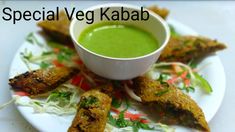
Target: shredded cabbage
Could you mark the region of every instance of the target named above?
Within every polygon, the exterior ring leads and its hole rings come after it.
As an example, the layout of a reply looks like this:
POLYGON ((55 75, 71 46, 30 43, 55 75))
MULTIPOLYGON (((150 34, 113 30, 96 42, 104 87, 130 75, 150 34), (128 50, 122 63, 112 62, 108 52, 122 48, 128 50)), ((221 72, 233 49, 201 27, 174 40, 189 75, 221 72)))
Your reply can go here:
MULTIPOLYGON (((166 125, 159 123, 152 123, 149 125, 155 129, 151 130, 148 130, 140 129, 141 131, 148 132, 158 131, 159 132, 175 132, 175 129, 167 125, 166 125)), ((129 127, 119 128, 113 126, 107 123, 105 128, 105 132, 111 132, 109 131, 116 132, 133 132, 133 127, 129 127)))
POLYGON ((64 84, 55 91, 50 94, 46 100, 34 99, 24 96, 25 97, 17 96, 17 95, 12 98, 14 99, 16 104, 19 105, 23 106, 32 107, 36 113, 50 113, 58 115, 62 115, 75 114, 77 110, 77 105, 79 97, 77 88, 73 85, 69 84, 64 84))

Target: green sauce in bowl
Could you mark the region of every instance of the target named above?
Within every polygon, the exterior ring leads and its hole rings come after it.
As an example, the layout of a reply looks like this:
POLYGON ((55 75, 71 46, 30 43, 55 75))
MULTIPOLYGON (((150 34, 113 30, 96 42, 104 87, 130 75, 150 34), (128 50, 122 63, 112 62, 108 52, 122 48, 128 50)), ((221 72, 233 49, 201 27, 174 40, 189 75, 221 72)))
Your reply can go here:
POLYGON ((109 57, 120 58, 131 58, 136 57, 143 56, 152 52, 159 48, 159 44, 157 40, 155 39, 153 35, 137 27, 128 25, 121 24, 103 23, 98 23, 100 24, 95 24, 88 27, 81 33, 78 39, 78 41, 82 46, 91 51, 98 54, 109 57))

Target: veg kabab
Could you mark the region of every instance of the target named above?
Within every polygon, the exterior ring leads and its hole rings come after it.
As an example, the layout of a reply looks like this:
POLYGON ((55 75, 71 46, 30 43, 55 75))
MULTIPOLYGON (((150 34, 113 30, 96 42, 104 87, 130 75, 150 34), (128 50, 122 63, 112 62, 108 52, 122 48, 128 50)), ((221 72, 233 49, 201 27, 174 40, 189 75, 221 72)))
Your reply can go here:
POLYGON ((153 6, 147 7, 148 10, 152 11, 160 16, 164 19, 166 19, 169 13, 169 10, 165 8, 159 8, 159 7, 155 5, 153 6))
POLYGON ((72 44, 72 41, 69 34, 69 28, 70 22, 64 11, 60 11, 59 16, 59 20, 51 21, 47 20, 39 22, 37 25, 42 28, 45 33, 47 34, 52 38, 57 41, 62 43, 63 44, 72 44))
POLYGON ((74 68, 66 67, 52 67, 54 68, 42 69, 31 71, 29 73, 29 71, 19 75, 11 79, 9 79, 9 83, 12 87, 14 90, 23 91, 27 92, 29 95, 36 95, 40 94, 45 93, 54 89, 60 85, 61 84, 67 81, 72 78, 72 76, 78 73, 78 69, 74 68))
MULTIPOLYGON (((176 119, 176 121, 175 122, 171 122, 171 124, 180 124, 189 127, 198 129, 204 131, 210 131, 204 115, 202 111, 198 105, 187 95, 185 94, 180 90, 172 85, 169 85, 168 83, 152 80, 146 77, 139 77, 133 80, 134 91, 141 99, 143 103, 160 108, 167 114, 171 114, 174 119, 176 119)), ((160 119, 160 122, 164 123, 168 123, 166 122, 162 122, 160 119)))
POLYGON ((225 49, 226 47, 223 43, 216 41, 218 40, 213 40, 208 38, 195 36, 178 36, 176 37, 171 37, 170 40, 165 48, 161 54, 158 60, 160 62, 171 62, 175 61, 176 62, 180 62, 187 63, 193 59, 197 59, 201 57, 203 57, 211 53, 213 53, 217 51, 225 49))
POLYGON ((81 96, 80 101, 78 105, 78 109, 75 117, 72 123, 72 124, 68 130, 68 132, 103 132, 105 128, 107 120, 107 116, 109 111, 111 107, 111 103, 112 99, 106 94, 101 92, 100 89, 93 89, 91 90, 86 92, 81 96))

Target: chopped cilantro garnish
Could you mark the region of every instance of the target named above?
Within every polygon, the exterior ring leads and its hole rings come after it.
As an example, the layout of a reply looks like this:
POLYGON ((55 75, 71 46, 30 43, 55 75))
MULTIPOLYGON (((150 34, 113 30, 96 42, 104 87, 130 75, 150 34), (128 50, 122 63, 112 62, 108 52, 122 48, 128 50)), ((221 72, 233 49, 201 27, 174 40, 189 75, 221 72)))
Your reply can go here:
POLYGON ((193 58, 188 64, 188 66, 190 66, 192 68, 196 68, 198 64, 196 62, 193 58))
POLYGON ((44 69, 49 67, 51 64, 43 61, 43 62, 40 63, 40 68, 44 69))
POLYGON ((44 51, 44 53, 43 51, 41 55, 44 56, 53 54, 53 52, 51 51, 44 51))
POLYGON ((61 100, 59 99, 64 99, 69 100, 70 99, 70 95, 73 93, 70 92, 52 92, 49 97, 47 101, 47 102, 52 101, 61 100))
POLYGON ((94 96, 90 96, 88 97, 82 98, 80 103, 80 107, 82 108, 86 108, 92 105, 97 104, 98 100, 98 98, 94 96))
POLYGON ((165 82, 167 79, 167 75, 162 73, 158 76, 160 77, 156 80, 159 81, 160 81, 161 84, 165 82))
POLYGON ((63 106, 67 105, 69 102, 70 98, 72 94, 71 92, 63 92, 56 91, 52 92, 49 96, 47 100, 47 102, 52 102, 50 101, 54 102, 58 102, 58 105, 62 107, 63 106))
POLYGON ((124 114, 125 113, 127 109, 124 110, 119 113, 121 114, 119 114, 117 119, 116 119, 109 113, 108 117, 109 117, 108 123, 116 127, 121 128, 128 127, 128 126, 132 127, 134 132, 138 132, 140 130, 138 129, 152 130, 155 128, 151 128, 148 124, 141 123, 140 121, 136 120, 137 121, 131 120, 129 120, 125 119, 124 114))
POLYGON ((138 132, 140 128, 141 129, 150 130, 154 130, 154 128, 152 128, 147 124, 142 123, 139 121, 133 121, 133 126, 132 124, 133 130, 134 132, 138 132))
POLYGON ((179 89, 187 92, 187 93, 192 92, 196 91, 195 90, 195 88, 191 86, 185 87, 187 86, 182 86, 184 87, 178 87, 179 89))
POLYGON ((116 108, 119 108, 121 106, 122 102, 122 100, 120 99, 118 99, 114 97, 112 99, 112 106, 116 108))
POLYGON ((170 90, 168 89, 164 89, 164 90, 156 92, 155 95, 157 96, 161 96, 165 94, 170 90))

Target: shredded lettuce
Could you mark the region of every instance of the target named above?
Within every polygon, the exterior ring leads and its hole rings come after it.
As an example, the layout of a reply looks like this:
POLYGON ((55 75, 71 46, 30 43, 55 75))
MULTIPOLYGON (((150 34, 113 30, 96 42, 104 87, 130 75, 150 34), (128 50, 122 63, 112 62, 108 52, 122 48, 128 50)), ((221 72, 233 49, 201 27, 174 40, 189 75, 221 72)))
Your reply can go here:
POLYGON ((66 85, 62 85, 58 90, 54 91, 50 94, 46 100, 32 99, 28 97, 25 97, 15 96, 15 103, 18 105, 32 107, 36 113, 50 113, 58 115, 62 115, 75 114, 77 110, 78 95, 77 88, 74 86, 70 84, 64 84, 66 85))

